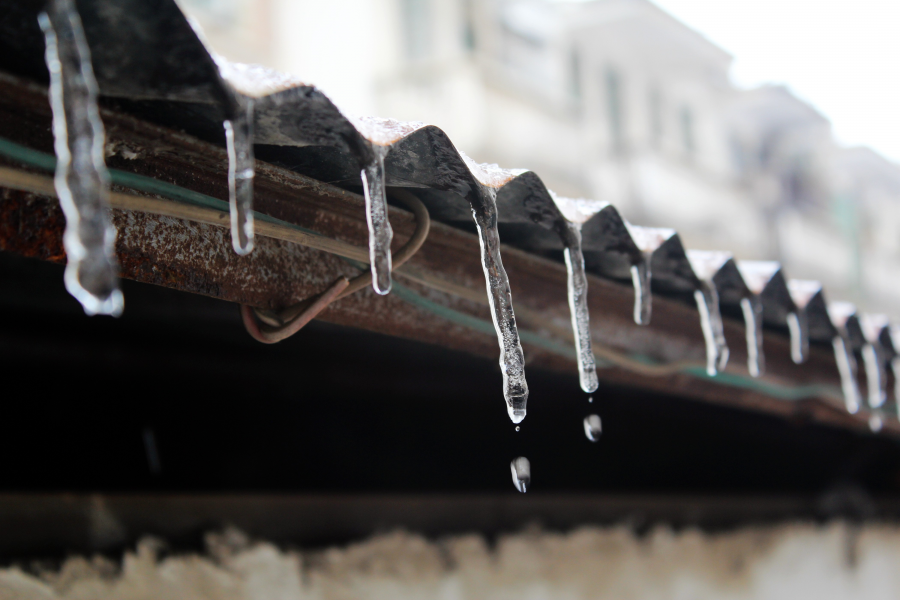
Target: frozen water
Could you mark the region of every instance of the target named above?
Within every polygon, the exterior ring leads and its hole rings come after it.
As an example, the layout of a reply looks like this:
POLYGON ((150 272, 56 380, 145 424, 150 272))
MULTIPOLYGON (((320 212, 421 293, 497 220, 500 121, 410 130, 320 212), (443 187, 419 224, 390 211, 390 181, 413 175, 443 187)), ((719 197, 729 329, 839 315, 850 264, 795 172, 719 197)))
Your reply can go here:
POLYGON ((376 293, 383 295, 390 293, 392 282, 391 274, 392 264, 391 245, 393 234, 389 220, 385 186, 384 157, 385 151, 383 146, 373 146, 375 157, 361 172, 366 206, 366 214, 369 233, 369 250, 373 287, 376 293))
POLYGON ((253 134, 254 102, 252 98, 240 97, 239 106, 232 119, 224 121, 227 151, 229 161, 228 172, 229 203, 230 207, 232 241, 235 252, 240 255, 247 255, 254 249, 253 186, 255 171, 255 162, 253 148, 253 134))
POLYGON ((567 242, 564 252, 564 256, 568 275, 568 297, 572 326, 579 363, 579 376, 581 388, 588 393, 595 391, 598 387, 598 380, 595 361, 593 353, 587 299, 588 288, 581 245, 581 234, 579 225, 568 223, 567 242))
POLYGON ((641 325, 647 325, 650 323, 652 308, 651 274, 650 261, 651 255, 647 254, 642 254, 641 260, 630 268, 635 296, 633 313, 633 317, 636 324, 641 325))
POLYGON ((500 241, 497 226, 497 212, 494 189, 487 187, 478 187, 482 202, 472 206, 473 217, 478 230, 482 264, 485 277, 492 318, 497 335, 500 348, 500 364, 508 413, 513 423, 519 423, 525 418, 528 393, 528 388, 524 371, 524 356, 517 329, 508 278, 502 263, 500 252, 500 241))
POLYGON ((67 260, 64 279, 67 290, 80 302, 87 314, 121 315, 124 302, 118 283, 118 271, 114 253, 116 232, 110 221, 108 208, 109 178, 104 159, 105 134, 97 103, 98 90, 92 69, 90 53, 74 0, 51 0, 39 17, 39 23, 45 37, 46 49, 45 57, 50 77, 49 98, 53 116, 54 144, 57 162, 54 184, 66 219, 66 228, 63 239, 67 260))
POLYGON ((275 94, 295 87, 307 85, 302 81, 294 76, 276 71, 260 65, 231 62, 220 56, 214 55, 221 76, 236 90, 245 96, 253 98, 261 98, 265 96, 275 94))
POLYGON ((855 414, 860 409, 860 394, 857 382, 857 368, 856 361, 849 347, 849 341, 845 339, 841 334, 833 338, 833 345, 836 363, 839 371, 846 407, 849 413, 855 414))
POLYGON ((531 475, 530 472, 530 463, 528 459, 524 457, 519 457, 510 462, 512 478, 514 484, 517 490, 522 493, 525 493, 530 486, 531 475))
POLYGON ((585 435, 590 441, 594 442, 598 441, 602 432, 602 425, 600 417, 594 413, 584 418, 583 424, 585 435))
POLYGON ((866 343, 862 349, 862 353, 867 381, 868 399, 868 403, 871 408, 879 408, 884 405, 887 398, 887 379, 885 366, 881 358, 879 350, 872 343, 866 343))
POLYGON ((740 302, 745 322, 745 331, 747 344, 748 370, 752 377, 758 377, 763 374, 765 367, 765 362, 763 350, 762 303, 757 295, 750 298, 743 298, 740 302))
POLYGON ((791 355, 794 363, 799 364, 804 362, 808 353, 809 346, 808 331, 808 320, 805 309, 798 312, 792 312, 787 315, 787 323, 789 331, 791 343, 791 355))
POLYGON ((703 281, 700 289, 694 292, 695 299, 700 317, 700 322, 706 344, 707 364, 707 374, 714 377, 718 371, 724 370, 728 360, 729 352, 724 335, 724 329, 719 306, 718 294, 716 288, 711 282, 703 281))

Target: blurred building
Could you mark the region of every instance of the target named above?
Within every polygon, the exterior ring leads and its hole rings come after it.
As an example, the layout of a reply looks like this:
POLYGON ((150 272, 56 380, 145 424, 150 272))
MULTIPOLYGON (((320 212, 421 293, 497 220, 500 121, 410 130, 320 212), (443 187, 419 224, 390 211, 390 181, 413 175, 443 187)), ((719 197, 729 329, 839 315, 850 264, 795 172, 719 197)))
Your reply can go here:
POLYGON ((833 140, 829 120, 781 86, 737 90, 729 81, 730 55, 646 0, 334 0, 184 0, 184 7, 204 28, 211 47, 231 60, 262 63, 297 75, 322 88, 345 111, 429 122, 443 128, 459 148, 480 161, 535 170, 558 194, 593 198, 613 203, 635 224, 676 227, 688 247, 731 250, 739 258, 780 259, 791 276, 823 280, 832 298, 843 297, 871 310, 900 314, 900 279, 892 276, 900 265, 900 168, 866 148, 841 149, 833 140))

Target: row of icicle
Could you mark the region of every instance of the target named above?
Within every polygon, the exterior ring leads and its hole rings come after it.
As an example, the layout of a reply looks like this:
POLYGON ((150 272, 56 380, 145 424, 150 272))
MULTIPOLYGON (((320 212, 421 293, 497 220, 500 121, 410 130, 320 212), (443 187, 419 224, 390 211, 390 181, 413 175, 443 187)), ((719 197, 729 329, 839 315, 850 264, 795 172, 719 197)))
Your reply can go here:
MULTIPOLYGON (((90 52, 73 0, 52 0, 38 19, 45 36, 57 166, 55 184, 67 222, 64 243, 68 259, 65 284, 89 314, 120 314, 123 307, 114 252, 115 230, 106 211, 109 179, 104 160, 104 134, 97 104, 98 88, 92 70, 90 52)), ((470 199, 481 247, 481 255, 493 320, 498 337, 506 403, 511 420, 516 423, 525 418, 528 388, 524 373, 524 357, 516 325, 508 279, 501 260, 496 198, 498 188, 517 172, 501 170, 494 165, 477 165, 463 156, 478 184, 477 199, 470 199)), ((254 99, 236 92, 236 106, 224 124, 228 158, 228 182, 233 247, 243 256, 253 251, 254 99)), ((391 288, 391 228, 388 217, 384 160, 388 147, 373 142, 361 171, 369 233, 369 253, 375 293, 388 294, 391 288)), ((567 221, 561 235, 568 274, 568 296, 579 367, 580 383, 585 392, 594 392, 598 385, 588 314, 587 287, 580 224, 567 221)), ((711 376, 725 368, 729 354, 724 335, 717 288, 713 278, 722 264, 722 254, 688 250, 685 254, 701 284, 694 293, 707 350, 707 371, 711 376)), ((756 378, 764 372, 761 295, 769 281, 780 271, 780 265, 771 262, 737 261, 737 266, 750 293, 739 302, 745 320, 749 373, 756 378)), ((635 292, 634 320, 641 325, 649 324, 651 309, 651 260, 655 251, 675 233, 671 230, 639 227, 624 223, 641 256, 630 268, 635 292)), ((856 314, 841 303, 828 307, 836 333, 833 345, 848 410, 856 413, 861 404, 848 326, 856 314)), ((880 328, 868 322, 862 352, 869 385, 868 407, 879 411, 887 399, 885 364, 895 352, 880 342, 886 322, 880 328)), ((809 344, 803 299, 808 299, 808 282, 787 282, 797 307, 787 317, 794 362, 805 360, 809 344)), ((593 215, 607 205, 596 202, 593 215)), ((570 200, 552 197, 561 206, 570 200)), ((893 360, 894 373, 900 364, 893 360)))

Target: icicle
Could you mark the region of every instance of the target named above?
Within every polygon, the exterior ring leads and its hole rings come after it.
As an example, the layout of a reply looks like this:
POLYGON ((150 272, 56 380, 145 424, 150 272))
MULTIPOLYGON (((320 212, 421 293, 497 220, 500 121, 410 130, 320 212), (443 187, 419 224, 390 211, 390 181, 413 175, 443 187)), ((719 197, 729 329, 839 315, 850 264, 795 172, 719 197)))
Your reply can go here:
POLYGON ((504 394, 510 419, 515 423, 521 422, 526 416, 526 406, 529 393, 524 371, 524 356, 518 334, 507 275, 503 266, 500 254, 500 241, 497 226, 497 210, 495 200, 495 192, 490 188, 478 187, 482 202, 478 206, 472 206, 473 216, 478 230, 481 253, 482 266, 484 271, 492 318, 500 347, 500 365, 503 378, 504 394))
POLYGON ((808 320, 805 310, 798 312, 792 312, 787 315, 787 324, 789 329, 791 344, 791 353, 792 359, 795 364, 800 364, 804 362, 808 353, 809 346, 808 331, 808 320))
POLYGON ((38 20, 45 37, 46 49, 45 57, 50 76, 49 98, 53 115, 53 130, 57 163, 54 183, 66 220, 66 228, 63 239, 67 260, 64 280, 68 292, 79 301, 87 314, 108 314, 118 316, 123 311, 124 299, 118 287, 117 266, 114 254, 116 232, 110 221, 108 209, 109 178, 104 159, 105 135, 97 104, 98 89, 91 65, 90 53, 74 0, 51 0, 47 5, 47 12, 40 13, 38 20))
POLYGON ((707 373, 711 376, 715 376, 718 371, 724 370, 728 360, 729 352, 724 335, 724 329, 719 307, 718 294, 714 285, 710 282, 704 281, 701 285, 701 289, 695 290, 694 295, 700 316, 701 327, 706 344, 707 362, 707 373))
POLYGON ((600 417, 595 414, 591 414, 584 419, 583 423, 585 435, 590 441, 594 442, 598 441, 602 432, 602 425, 600 417))
POLYGON ((528 459, 524 457, 519 457, 511 461, 510 465, 513 483, 518 491, 525 494, 530 486, 531 475, 530 474, 530 463, 528 459))
POLYGON ((849 342, 841 335, 838 335, 833 338, 833 344, 836 362, 839 372, 847 411, 853 414, 857 413, 860 407, 860 393, 858 387, 856 376, 856 371, 857 367, 856 362, 848 346, 849 342))
POLYGON ((568 297, 573 331, 579 363, 579 375, 581 388, 588 393, 594 392, 598 387, 598 380, 595 361, 593 353, 587 299, 588 288, 581 245, 581 237, 580 226, 567 221, 566 244, 564 254, 568 277, 568 297))
POLYGON ((641 261, 630 267, 635 297, 634 308, 634 320, 637 325, 647 325, 650 323, 652 308, 651 273, 650 262, 651 254, 647 253, 642 253, 641 261))
POLYGON ((229 201, 230 207, 232 241, 235 252, 240 255, 247 255, 254 249, 253 186, 255 170, 253 122, 254 118, 254 102, 252 98, 240 97, 239 107, 232 119, 224 121, 227 151, 229 161, 228 172, 229 201))
MULTIPOLYGON (((895 385, 894 392, 894 412, 900 411, 900 356, 899 356, 892 359, 891 367, 893 372, 895 385)), ((900 417, 900 413, 894 416, 900 417)))
POLYGON ((867 380, 868 398, 868 403, 870 408, 880 408, 885 402, 887 398, 887 378, 884 365, 880 359, 879 352, 873 344, 867 343, 862 347, 862 353, 867 380))
POLYGON ((386 198, 384 166, 384 150, 382 146, 372 145, 376 157, 364 167, 361 173, 366 206, 366 214, 369 231, 369 250, 373 284, 373 288, 377 294, 385 295, 390 292, 392 283, 391 274, 392 265, 391 246, 393 234, 388 217, 388 208, 386 198))
POLYGON ((763 374, 765 367, 763 348, 762 311, 762 303, 757 295, 751 298, 743 298, 740 303, 744 317, 748 359, 748 371, 752 377, 759 377, 763 374))

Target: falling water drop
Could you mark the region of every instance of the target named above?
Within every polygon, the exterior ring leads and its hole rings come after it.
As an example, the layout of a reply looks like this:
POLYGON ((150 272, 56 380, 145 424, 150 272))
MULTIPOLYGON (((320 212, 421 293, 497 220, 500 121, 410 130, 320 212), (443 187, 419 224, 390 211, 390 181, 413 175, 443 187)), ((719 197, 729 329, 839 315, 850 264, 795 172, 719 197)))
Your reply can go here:
POLYGON ((789 329, 791 344, 791 355, 792 359, 795 364, 800 364, 804 362, 808 353, 809 344, 808 333, 808 319, 805 311, 801 311, 800 313, 792 312, 787 315, 787 324, 789 329))
POLYGON ((748 371, 752 377, 759 377, 763 374, 765 367, 765 362, 763 350, 762 305, 759 297, 755 295, 751 298, 743 298, 740 303, 745 323, 745 332, 747 345, 748 363, 748 371))
POLYGON ((599 387, 595 361, 593 353, 587 299, 588 286, 581 246, 581 237, 580 226, 567 221, 566 244, 564 255, 568 276, 568 296, 572 326, 579 363, 579 376, 581 388, 589 393, 594 391, 599 387))
POLYGON ((393 233, 388 216, 388 208, 386 198, 384 164, 384 146, 373 146, 374 157, 361 171, 366 208, 366 215, 369 232, 369 252, 374 292, 384 296, 390 292, 392 284, 391 274, 392 266, 391 245, 393 233))
POLYGON ((650 323, 652 308, 651 274, 650 261, 650 254, 643 252, 641 260, 630 268, 635 296, 634 307, 634 320, 637 325, 647 325, 650 323))
POLYGON ((835 358, 839 373, 847 411, 852 414, 857 413, 860 407, 860 394, 857 383, 856 372, 857 367, 856 362, 849 348, 849 343, 842 335, 838 335, 833 338, 833 346, 835 354, 835 358))
POLYGON ((518 432, 520 431, 521 427, 517 425, 515 428, 515 431, 518 432))
POLYGON ((531 476, 530 471, 530 463, 528 459, 524 457, 519 457, 511 461, 510 465, 513 483, 518 491, 522 493, 526 493, 527 489, 530 485, 531 476))
POLYGON ((229 161, 228 170, 228 180, 232 241, 235 252, 240 255, 247 255, 254 249, 255 243, 253 207, 254 182, 255 170, 253 123, 254 117, 254 101, 250 98, 240 97, 238 101, 239 106, 235 112, 232 119, 224 121, 227 153, 229 161))
POLYGON ((51 0, 38 19, 45 38, 46 48, 45 58, 50 77, 49 98, 53 116, 54 145, 57 161, 54 183, 67 222, 63 239, 67 260, 64 279, 67 290, 80 302, 87 314, 121 315, 124 303, 117 279, 118 271, 114 253, 116 231, 110 222, 108 197, 109 177, 104 158, 105 135, 97 103, 98 90, 91 63, 90 52, 74 0, 51 0))
POLYGON ((868 398, 869 407, 874 408, 879 408, 883 406, 887 398, 887 377, 884 365, 882 361, 877 348, 872 344, 867 343, 863 346, 862 353, 867 380, 868 398))
POLYGON ((869 427, 872 432, 876 433, 880 432, 883 427, 883 419, 881 415, 877 413, 874 413, 870 415, 868 422, 869 427))
POLYGON ((482 265, 485 277, 492 319, 497 335, 500 348, 500 364, 508 413, 512 422, 518 424, 525 418, 528 392, 524 369, 524 357, 515 320, 508 278, 502 263, 500 252, 500 241, 497 226, 497 210, 495 200, 495 192, 490 188, 479 186, 480 203, 472 205, 473 215, 479 235, 482 265))
POLYGON ((590 396, 588 399, 589 404, 590 403, 593 403, 593 396, 590 396))
POLYGON ((583 423, 585 435, 590 441, 594 442, 598 441, 602 432, 602 425, 600 417, 595 414, 591 414, 584 419, 583 423))
POLYGON ((695 299, 700 317, 700 322, 706 345, 707 361, 707 374, 714 377, 718 371, 724 370, 728 360, 729 352, 724 335, 724 330, 719 305, 718 294, 714 285, 710 282, 703 281, 700 289, 694 292, 695 299))

